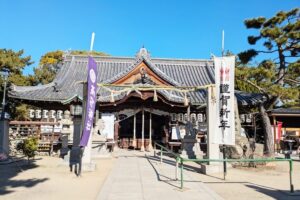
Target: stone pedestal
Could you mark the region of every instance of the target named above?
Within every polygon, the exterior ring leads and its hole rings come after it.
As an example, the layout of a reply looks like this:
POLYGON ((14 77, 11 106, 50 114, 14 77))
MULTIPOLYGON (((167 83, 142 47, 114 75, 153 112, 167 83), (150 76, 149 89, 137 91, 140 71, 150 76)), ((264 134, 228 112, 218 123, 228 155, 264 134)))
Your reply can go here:
POLYGON ((90 134, 89 140, 87 145, 84 149, 84 151, 82 157, 82 169, 83 173, 85 171, 95 171, 96 167, 96 164, 92 162, 91 157, 91 152, 92 148, 91 150, 92 144, 92 132, 94 131, 91 131, 91 136, 90 134))
POLYGON ((9 153, 9 124, 8 120, 4 120, 6 119, 0 121, 0 153, 10 154, 9 153))
MULTIPOLYGON (((207 158, 210 159, 219 159, 221 158, 219 144, 217 144, 213 143, 213 138, 216 131, 216 119, 217 111, 216 104, 217 100, 215 98, 215 87, 213 86, 207 89, 208 94, 207 95, 207 107, 206 111, 207 119, 207 158)), ((201 172, 205 174, 222 172, 223 171, 222 164, 221 162, 211 162, 207 165, 208 164, 201 164, 201 172)))
POLYGON ((202 159, 203 157, 203 152, 201 150, 200 145, 200 141, 198 141, 195 137, 195 136, 186 135, 183 139, 182 142, 182 147, 181 156, 185 158, 194 159, 202 159))
POLYGON ((107 158, 111 156, 111 154, 107 148, 106 141, 106 137, 102 135, 97 134, 97 131, 95 130, 93 135, 92 144, 92 149, 91 154, 92 158, 107 158))
POLYGON ((68 144, 68 135, 66 134, 62 134, 61 137, 62 146, 60 150, 60 156, 62 157, 66 155, 66 153, 67 155, 69 151, 68 144))
MULTIPOLYGON (((88 171, 94 171, 96 167, 95 163, 92 163, 91 158, 91 149, 92 135, 90 136, 88 144, 84 149, 83 153, 82 150, 79 145, 80 144, 81 134, 81 125, 82 119, 78 117, 77 117, 73 119, 74 128, 73 137, 73 144, 72 148, 70 152, 64 159, 65 160, 69 159, 69 163, 71 169, 74 165, 76 170, 77 169, 81 167, 81 172, 88 171)), ((92 133, 94 131, 91 131, 91 135, 92 133)))

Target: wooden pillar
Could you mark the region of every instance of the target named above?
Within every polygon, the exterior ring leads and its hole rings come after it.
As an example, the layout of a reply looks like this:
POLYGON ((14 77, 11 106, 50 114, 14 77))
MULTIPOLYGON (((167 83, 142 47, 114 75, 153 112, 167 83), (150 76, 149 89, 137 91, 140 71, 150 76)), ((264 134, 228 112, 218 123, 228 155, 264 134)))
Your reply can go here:
MULTIPOLYGON (((132 144, 135 149, 136 147, 136 114, 135 112, 134 117, 133 132, 133 144, 132 144)), ((136 111, 137 110, 133 111, 136 112, 136 111)))
POLYGON ((149 140, 148 151, 152 151, 153 150, 152 143, 152 114, 150 109, 149 125, 149 140))
POLYGON ((190 103, 187 108, 187 121, 190 122, 191 121, 190 116, 191 112, 190 114, 190 103))
POLYGON ((276 117, 277 116, 273 116, 273 123, 274 137, 274 149, 275 147, 274 151, 276 152, 276 149, 278 151, 279 150, 279 146, 276 139, 277 135, 276 128, 277 130, 276 122, 277 124, 276 117))
POLYGON ((144 109, 142 109, 142 138, 141 151, 144 151, 145 150, 144 143, 144 127, 145 123, 144 120, 145 118, 144 113, 144 109))

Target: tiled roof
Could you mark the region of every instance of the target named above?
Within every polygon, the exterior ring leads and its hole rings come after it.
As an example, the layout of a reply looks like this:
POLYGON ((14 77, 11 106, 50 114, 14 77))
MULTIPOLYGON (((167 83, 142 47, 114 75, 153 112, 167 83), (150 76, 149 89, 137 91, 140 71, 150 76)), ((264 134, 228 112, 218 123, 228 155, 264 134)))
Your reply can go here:
MULTIPOLYGON (((142 62, 143 62, 161 78, 165 81, 174 86, 201 86, 214 83, 214 68, 212 60, 172 59, 152 58, 147 54, 139 54, 135 57, 119 57, 95 56, 94 58, 97 64, 98 74, 98 83, 111 83, 121 78, 127 74, 142 62)), ((9 96, 14 98, 38 101, 45 101, 68 102, 77 97, 81 99, 82 95, 82 86, 79 82, 86 80, 87 74, 87 67, 88 57, 80 55, 69 55, 65 57, 64 64, 52 83, 46 85, 32 86, 13 86, 9 92, 9 96)), ((239 104, 244 105, 252 105, 260 101, 260 95, 247 94, 240 92, 236 92, 239 104)), ((192 104, 197 104, 201 105, 206 103, 206 90, 201 90, 199 91, 189 93, 192 104)), ((177 102, 183 102, 183 94, 177 92, 163 91, 157 91, 170 101, 177 102)), ((100 102, 109 102, 109 93, 102 88, 97 91, 98 93, 100 102)), ((123 93, 115 96, 115 100, 122 99, 126 94, 123 93)))
POLYGON ((271 110, 268 112, 272 115, 295 115, 300 116, 300 109, 294 108, 279 108, 271 110))

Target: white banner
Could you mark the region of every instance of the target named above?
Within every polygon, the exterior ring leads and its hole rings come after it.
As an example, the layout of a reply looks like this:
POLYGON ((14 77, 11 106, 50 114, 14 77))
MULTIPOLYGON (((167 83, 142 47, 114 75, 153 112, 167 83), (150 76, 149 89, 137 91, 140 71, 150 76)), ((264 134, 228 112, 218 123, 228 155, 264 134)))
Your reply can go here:
POLYGON ((101 134, 105 135, 107 139, 114 139, 114 121, 115 115, 112 113, 102 113, 101 115, 101 119, 102 119, 104 123, 104 127, 101 133, 101 134))
POLYGON ((215 76, 216 92, 216 101, 217 99, 216 105, 217 109, 216 132, 213 139, 213 142, 218 144, 235 145, 235 136, 234 101, 234 80, 235 60, 235 56, 230 56, 226 57, 214 57, 215 76))

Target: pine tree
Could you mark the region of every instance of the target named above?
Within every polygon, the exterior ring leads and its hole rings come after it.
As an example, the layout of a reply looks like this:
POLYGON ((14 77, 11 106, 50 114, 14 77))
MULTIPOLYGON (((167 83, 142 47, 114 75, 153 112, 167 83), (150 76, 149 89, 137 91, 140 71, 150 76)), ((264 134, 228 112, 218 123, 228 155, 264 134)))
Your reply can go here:
POLYGON ((300 18, 299 9, 293 9, 287 12, 280 11, 275 16, 268 19, 261 17, 245 20, 245 24, 248 29, 252 28, 258 30, 259 34, 256 36, 248 36, 248 43, 251 45, 256 45, 260 40, 263 44, 264 49, 252 49, 242 52, 238 55, 241 63, 236 70, 236 77, 237 89, 252 92, 258 92, 263 93, 265 97, 265 101, 260 104, 259 108, 262 118, 263 126, 265 134, 265 151, 267 156, 273 156, 274 152, 274 137, 271 130, 271 123, 266 111, 274 106, 275 103, 280 99, 286 106, 299 104, 300 90, 299 86, 300 82, 300 60, 298 59, 300 55, 300 18), (259 54, 269 54, 269 56, 256 67, 250 66, 249 62, 259 54))

